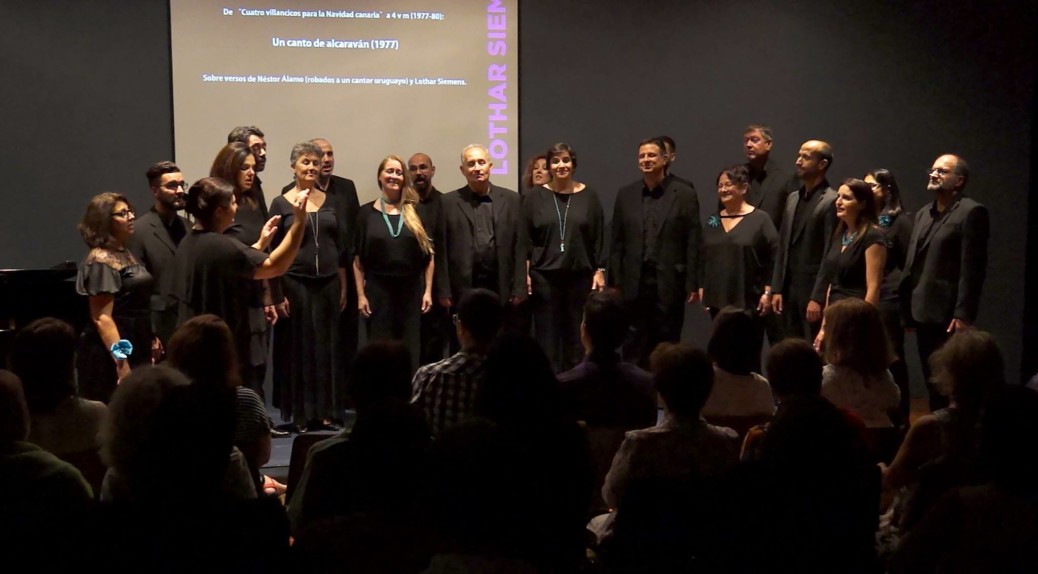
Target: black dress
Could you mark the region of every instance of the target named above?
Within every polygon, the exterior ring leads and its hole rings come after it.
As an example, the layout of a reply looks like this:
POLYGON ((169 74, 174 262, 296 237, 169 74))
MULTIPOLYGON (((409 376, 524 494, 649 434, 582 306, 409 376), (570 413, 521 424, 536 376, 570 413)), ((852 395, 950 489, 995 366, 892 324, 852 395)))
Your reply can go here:
POLYGON ((822 264, 811 299, 825 306, 826 302, 826 289, 829 289, 829 304, 848 298, 864 299, 867 293, 866 250, 873 245, 887 245, 884 233, 875 227, 869 227, 862 236, 857 238, 844 249, 840 238, 834 239, 827 255, 822 264))
POLYGON ((907 211, 896 214, 884 213, 879 216, 879 226, 886 238, 887 254, 884 279, 880 291, 880 310, 882 319, 898 359, 890 366, 890 370, 901 392, 901 401, 899 407, 901 422, 908 421, 910 406, 910 391, 908 370, 905 361, 905 331, 903 327, 899 288, 904 275, 904 267, 913 229, 913 219, 907 211))
POLYGON ((542 186, 528 190, 522 201, 521 241, 530 263, 534 331, 557 372, 569 370, 581 360, 583 353, 579 331, 585 301, 591 289, 595 270, 606 268, 603 208, 596 192, 591 186, 573 194, 557 194, 542 186))
MULTIPOLYGON (((247 353, 239 357, 242 367, 243 383, 264 397, 263 384, 265 379, 270 330, 264 312, 265 306, 280 302, 283 298, 280 287, 280 279, 250 281, 247 287, 251 338, 247 353)), ((246 245, 250 246, 256 243, 269 216, 268 208, 258 179, 252 189, 244 193, 239 203, 234 222, 224 233, 246 245)))
POLYGON ((703 289, 703 306, 718 310, 731 306, 749 310, 756 310, 765 287, 771 281, 778 244, 778 235, 770 216, 762 210, 756 209, 743 217, 730 231, 725 232, 722 219, 726 217, 717 213, 709 218, 703 232, 704 264, 700 283, 703 289))
MULTIPOLYGON (((154 282, 153 277, 141 263, 128 251, 117 251, 101 248, 94 248, 88 254, 79 268, 76 281, 76 289, 79 294, 88 296, 113 295, 112 318, 116 325, 120 338, 129 340, 133 346, 133 351, 128 360, 130 367, 150 364, 152 333, 150 310, 150 300, 154 282)), ((82 396, 88 399, 108 402, 117 384, 116 365, 109 348, 103 342, 94 324, 90 321, 81 336, 77 351, 77 365, 79 389, 82 396)))
MULTIPOLYGON (((342 340, 339 319, 340 284, 338 272, 341 264, 342 247, 338 209, 334 198, 327 194, 324 204, 315 212, 309 212, 300 248, 287 273, 281 277, 282 292, 289 303, 289 316, 279 319, 274 327, 273 352, 274 386, 274 405, 280 408, 283 421, 294 419, 297 424, 304 425, 313 420, 342 418, 341 409, 345 407, 345 381, 341 380, 342 340)), ((293 208, 282 195, 272 200, 270 214, 283 217, 271 244, 272 249, 281 244, 294 220, 293 208)))
MULTIPOLYGON (((419 362, 421 302, 425 286, 425 272, 432 256, 423 252, 416 237, 402 220, 402 215, 385 215, 388 219, 388 226, 382 212, 374 207, 375 201, 361 206, 356 227, 354 246, 355 254, 360 260, 365 279, 364 292, 371 310, 371 316, 366 320, 368 340, 390 339, 403 341, 412 354, 412 368, 419 362), (401 232, 394 238, 397 228, 401 232)), ((420 203, 416 208, 426 230, 433 229, 420 203)))
POLYGON ((178 302, 178 325, 198 315, 213 314, 222 318, 228 325, 235 340, 240 370, 244 382, 251 371, 248 359, 251 350, 252 330, 250 326, 250 289, 255 282, 252 278, 256 268, 267 259, 267 254, 224 234, 194 229, 190 231, 181 243, 173 261, 172 295, 178 302))

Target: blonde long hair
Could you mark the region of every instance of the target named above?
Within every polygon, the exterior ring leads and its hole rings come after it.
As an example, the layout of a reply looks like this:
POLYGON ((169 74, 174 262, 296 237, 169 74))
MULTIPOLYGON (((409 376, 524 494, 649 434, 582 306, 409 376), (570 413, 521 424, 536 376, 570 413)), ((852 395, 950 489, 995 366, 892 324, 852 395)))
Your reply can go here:
POLYGON ((376 175, 376 180, 381 191, 381 183, 379 176, 389 161, 397 161, 402 169, 404 182, 401 199, 400 209, 405 225, 415 235, 424 254, 430 255, 434 253, 433 244, 423 225, 415 206, 420 202, 420 196, 413 186, 410 173, 402 159, 394 155, 389 155, 383 159, 379 165, 376 175))

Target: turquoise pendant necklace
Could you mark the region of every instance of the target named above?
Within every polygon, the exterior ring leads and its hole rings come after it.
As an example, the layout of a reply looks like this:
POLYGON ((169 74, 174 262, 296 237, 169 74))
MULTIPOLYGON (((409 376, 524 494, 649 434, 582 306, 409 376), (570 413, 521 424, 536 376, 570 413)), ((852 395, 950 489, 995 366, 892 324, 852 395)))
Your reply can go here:
POLYGON ((386 212, 386 204, 383 197, 380 197, 380 203, 383 219, 391 236, 395 238, 400 236, 404 220, 402 210, 399 216, 395 231, 386 212))

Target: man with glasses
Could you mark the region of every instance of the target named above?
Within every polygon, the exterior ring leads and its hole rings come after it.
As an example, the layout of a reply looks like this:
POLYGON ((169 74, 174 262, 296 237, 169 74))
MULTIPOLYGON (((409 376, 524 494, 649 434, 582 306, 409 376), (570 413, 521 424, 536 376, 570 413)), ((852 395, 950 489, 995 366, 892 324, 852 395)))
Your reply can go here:
POLYGON ((971 329, 976 319, 982 287, 986 276, 989 217, 987 209, 977 202, 963 195, 969 176, 969 169, 963 158, 948 154, 939 156, 928 173, 928 191, 934 195, 934 201, 917 213, 905 265, 905 276, 901 285, 901 301, 906 302, 906 325, 915 329, 920 359, 929 394, 931 410, 942 408, 949 403, 930 382, 929 356, 956 332, 971 329))
POLYGON ((150 303, 153 331, 164 346, 175 329, 177 321, 177 305, 175 299, 163 294, 172 291, 165 285, 173 278, 168 271, 178 246, 190 227, 189 221, 177 213, 185 208, 185 198, 187 187, 179 167, 171 161, 164 161, 153 164, 147 171, 146 175, 154 201, 152 208, 135 221, 136 232, 130 236, 128 247, 133 254, 147 269, 156 280, 150 303))

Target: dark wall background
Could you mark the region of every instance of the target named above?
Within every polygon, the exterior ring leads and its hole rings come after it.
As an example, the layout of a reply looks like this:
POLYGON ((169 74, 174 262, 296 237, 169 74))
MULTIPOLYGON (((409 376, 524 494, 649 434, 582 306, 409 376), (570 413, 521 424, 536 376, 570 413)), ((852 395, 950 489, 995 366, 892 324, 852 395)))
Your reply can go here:
MULTIPOLYGON (((1012 378, 1018 377, 1024 347, 1025 271, 1033 136, 1035 7, 1024 2, 993 6, 986 2, 858 2, 804 3, 791 0, 710 2, 704 0, 637 3, 620 0, 581 2, 523 0, 521 5, 522 149, 526 157, 557 141, 568 141, 580 154, 578 177, 598 189, 609 207, 619 186, 637 178, 634 147, 641 138, 666 133, 678 140, 677 172, 697 183, 704 211, 715 202, 711 184, 719 168, 741 160, 741 131, 748 122, 769 123, 776 132, 775 156, 791 165, 800 142, 816 137, 832 142, 836 157, 830 179, 835 182, 880 166, 894 170, 913 212, 926 202, 924 171, 940 153, 957 152, 968 159, 975 173, 968 192, 989 207, 994 225, 980 326, 994 331, 1005 347, 1012 378)), ((165 0, 66 2, 7 0, 0 4, 0 141, 4 209, 0 210, 0 267, 46 267, 65 260, 78 260, 84 250, 74 227, 88 198, 101 190, 125 191, 139 207, 149 203, 143 172, 152 162, 173 156, 168 11, 165 0)), ((690 339, 705 340, 706 321, 692 312, 686 326, 690 339)))

